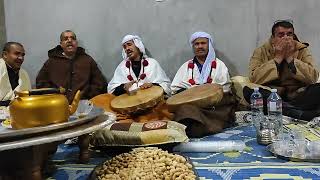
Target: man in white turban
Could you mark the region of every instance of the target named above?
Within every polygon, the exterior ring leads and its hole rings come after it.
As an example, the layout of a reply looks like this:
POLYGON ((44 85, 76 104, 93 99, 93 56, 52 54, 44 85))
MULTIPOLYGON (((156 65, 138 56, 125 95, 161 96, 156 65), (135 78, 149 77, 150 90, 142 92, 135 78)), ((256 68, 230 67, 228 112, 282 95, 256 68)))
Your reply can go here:
POLYGON ((229 87, 231 83, 228 69, 222 61, 216 57, 213 40, 209 34, 205 32, 196 32, 191 35, 189 42, 194 54, 194 58, 187 61, 180 67, 173 80, 171 86, 172 93, 176 94, 193 87, 209 83, 214 83, 222 86, 224 93, 222 102, 213 109, 211 107, 207 109, 202 109, 193 105, 181 105, 175 113, 174 120, 187 125, 187 135, 193 137, 199 137, 207 134, 220 132, 224 128, 233 124, 234 108, 235 101, 229 87))
POLYGON ((119 64, 115 71, 114 75, 112 79, 108 85, 108 93, 112 93, 115 95, 120 95, 135 89, 140 88, 148 88, 154 85, 157 85, 163 88, 164 92, 169 95, 170 93, 170 80, 165 73, 157 61, 153 58, 149 58, 146 54, 145 48, 140 37, 135 35, 126 35, 122 41, 122 46, 123 48, 122 53, 123 61, 119 64))
POLYGON ((230 78, 227 67, 221 60, 216 57, 215 51, 213 45, 213 41, 211 37, 208 33, 204 32, 195 32, 190 38, 189 42, 191 47, 195 55, 194 58, 189 60, 182 65, 179 69, 174 78, 172 82, 171 87, 173 94, 180 92, 189 88, 195 86, 208 83, 214 83, 219 84, 223 86, 225 92, 230 90, 230 78))
MULTIPOLYGON (((170 87, 170 79, 168 78, 158 62, 154 59, 147 56, 145 48, 142 41, 140 37, 135 35, 126 35, 122 41, 122 54, 123 60, 117 67, 115 71, 114 75, 112 79, 108 85, 108 94, 100 95, 92 99, 95 105, 103 108, 108 111, 113 111, 110 107, 110 103, 113 98, 120 95, 131 92, 137 89, 144 89, 149 88, 153 86, 160 86, 164 90, 165 94, 169 95, 171 94, 170 87)), ((137 116, 127 115, 117 113, 118 120, 142 122, 153 120, 166 119, 170 119, 172 115, 168 111, 166 106, 164 102, 160 102, 156 107, 151 110, 137 116)))

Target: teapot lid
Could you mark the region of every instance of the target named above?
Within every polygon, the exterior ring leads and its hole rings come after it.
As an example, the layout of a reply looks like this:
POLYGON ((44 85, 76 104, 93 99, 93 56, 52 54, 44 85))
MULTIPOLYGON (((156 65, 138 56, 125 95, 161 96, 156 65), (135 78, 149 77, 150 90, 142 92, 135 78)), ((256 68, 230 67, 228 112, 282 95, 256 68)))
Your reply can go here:
POLYGON ((47 88, 33 89, 29 91, 20 91, 22 92, 15 91, 15 93, 16 95, 21 97, 26 96, 36 95, 53 94, 63 94, 65 93, 65 89, 61 87, 59 88, 47 88))

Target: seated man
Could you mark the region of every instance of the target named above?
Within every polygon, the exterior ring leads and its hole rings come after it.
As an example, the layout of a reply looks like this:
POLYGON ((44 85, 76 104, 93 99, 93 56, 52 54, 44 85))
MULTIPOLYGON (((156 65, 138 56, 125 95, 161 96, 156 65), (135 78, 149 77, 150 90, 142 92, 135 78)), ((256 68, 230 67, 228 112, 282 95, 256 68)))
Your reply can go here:
POLYGON ((179 69, 172 82, 171 87, 173 94, 175 94, 190 88, 196 86, 208 83, 213 83, 221 85, 223 88, 224 94, 221 103, 212 110, 212 108, 204 109, 189 105, 182 105, 175 113, 174 120, 187 125, 187 135, 193 137, 200 137, 207 134, 220 132, 223 128, 228 127, 233 124, 234 118, 234 105, 235 100, 230 90, 230 78, 227 67, 220 59, 216 58, 215 51, 213 45, 213 41, 210 35, 205 32, 195 32, 191 37, 189 42, 191 47, 193 48, 194 58, 185 62, 179 69))
MULTIPOLYGON (((320 111, 319 107, 320 103, 320 85, 315 83, 317 82, 319 73, 314 64, 314 61, 308 48, 309 44, 300 42, 294 32, 294 28, 292 22, 286 20, 282 21, 276 21, 272 28, 272 34, 270 39, 260 47, 255 50, 251 58, 249 68, 249 77, 251 82, 272 88, 276 88, 283 101, 283 114, 292 117, 305 120, 310 120, 314 117, 320 115, 320 111)), ((271 92, 265 89, 261 89, 260 92, 262 93, 264 100, 265 114, 267 110, 267 99, 271 92)), ((247 102, 250 102, 250 95, 254 91, 246 86, 243 91, 247 102)))
POLYGON ((112 93, 117 96, 128 92, 132 85, 142 88, 147 88, 156 85, 160 86, 164 89, 165 93, 170 94, 170 79, 166 75, 159 64, 156 60, 152 58, 148 58, 146 54, 145 49, 140 37, 131 35, 128 35, 123 38, 122 43, 123 48, 122 55, 124 60, 120 63, 116 69, 113 77, 108 86, 108 93, 112 93))
POLYGON ((23 45, 17 42, 7 42, 4 46, 2 54, 2 58, 0 60, 0 106, 8 106, 10 102, 14 97, 14 91, 22 91, 31 89, 31 85, 29 77, 27 73, 21 66, 24 60, 25 52, 23 45))
MULTIPOLYGON (((157 61, 153 58, 149 58, 146 54, 145 48, 139 36, 131 35, 127 35, 123 38, 122 43, 123 50, 122 53, 123 61, 119 64, 115 71, 114 75, 112 79, 108 85, 108 94, 98 96, 92 99, 95 105, 104 107, 108 111, 113 111, 110 107, 110 103, 113 98, 138 88, 143 89, 149 88, 153 86, 159 86, 163 89, 165 94, 170 95, 170 80, 165 73, 157 61)), ((170 119, 170 116, 167 110, 163 106, 165 102, 161 102, 161 103, 149 112, 142 115, 136 116, 131 116, 122 114, 122 117, 118 112, 118 120, 124 119, 130 121, 135 121, 142 122, 152 120, 166 119, 170 119)))
POLYGON ((97 64, 92 57, 85 53, 84 49, 78 46, 78 42, 75 33, 69 30, 63 31, 60 36, 60 44, 54 48, 48 51, 49 59, 45 63, 39 72, 36 80, 36 84, 37 88, 57 88, 62 87, 66 89, 66 95, 68 99, 69 103, 71 103, 75 94, 79 90, 81 90, 82 99, 89 99, 99 94, 106 92, 107 82, 97 65, 97 64))

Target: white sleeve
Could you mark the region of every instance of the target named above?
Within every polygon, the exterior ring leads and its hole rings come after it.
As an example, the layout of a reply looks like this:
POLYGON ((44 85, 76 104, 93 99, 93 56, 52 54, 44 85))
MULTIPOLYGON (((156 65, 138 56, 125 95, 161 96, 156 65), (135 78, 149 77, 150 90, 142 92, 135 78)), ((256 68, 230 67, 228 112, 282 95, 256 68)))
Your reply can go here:
POLYGON ((172 93, 174 94, 181 89, 187 89, 191 87, 189 83, 188 82, 188 70, 187 66, 188 62, 185 62, 179 69, 176 74, 172 82, 171 87, 172 93))
POLYGON ((28 74, 24 69, 20 69, 20 73, 19 86, 18 84, 19 88, 20 91, 29 90, 31 89, 31 84, 30 79, 28 74), (20 83, 21 81, 21 85, 20 83))
POLYGON ((171 94, 170 84, 171 82, 169 78, 167 76, 164 70, 163 70, 158 62, 156 62, 156 71, 155 71, 157 74, 157 78, 156 78, 154 83, 158 83, 164 90, 166 93, 166 94, 170 96, 171 94))
POLYGON ((229 72, 227 66, 220 60, 216 60, 218 61, 217 68, 218 66, 216 73, 217 73, 215 77, 215 81, 214 82, 223 86, 224 93, 225 92, 230 91, 231 82, 229 72))
POLYGON ((127 75, 125 71, 126 69, 126 67, 124 65, 125 62, 123 60, 117 67, 114 74, 112 79, 111 80, 108 84, 107 90, 108 88, 108 93, 113 93, 116 88, 122 84, 128 83, 130 81, 127 79, 127 75))

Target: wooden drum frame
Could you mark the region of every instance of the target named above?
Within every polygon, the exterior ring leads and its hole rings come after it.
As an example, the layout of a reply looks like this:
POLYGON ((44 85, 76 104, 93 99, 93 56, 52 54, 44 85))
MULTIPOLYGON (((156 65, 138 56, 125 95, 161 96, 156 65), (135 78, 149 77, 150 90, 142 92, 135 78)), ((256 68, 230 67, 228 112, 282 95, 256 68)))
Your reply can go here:
POLYGON ((123 94, 119 96, 118 96, 111 101, 111 108, 119 113, 134 114, 138 113, 143 112, 157 105, 164 97, 164 92, 161 86, 153 86, 152 87, 145 89, 140 89, 131 95, 132 94, 123 94))
POLYGON ((191 104, 201 108, 207 108, 211 106, 213 106, 217 104, 222 100, 223 96, 223 89, 221 85, 215 84, 203 84, 205 85, 201 85, 193 87, 177 94, 172 96, 173 97, 168 98, 166 102, 168 106, 170 112, 175 112, 178 108, 179 106, 187 104, 191 104))

